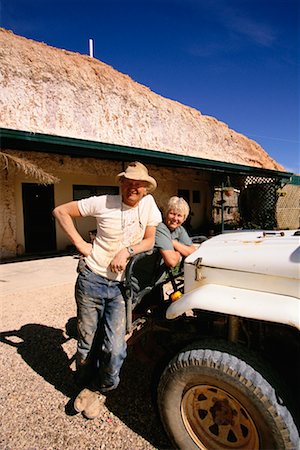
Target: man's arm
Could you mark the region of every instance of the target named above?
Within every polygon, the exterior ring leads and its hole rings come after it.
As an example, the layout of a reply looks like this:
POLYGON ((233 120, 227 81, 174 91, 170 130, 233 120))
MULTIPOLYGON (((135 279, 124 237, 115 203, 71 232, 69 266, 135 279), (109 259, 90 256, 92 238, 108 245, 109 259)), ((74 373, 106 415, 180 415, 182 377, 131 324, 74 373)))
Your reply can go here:
POLYGON ((70 240, 75 246, 79 252, 85 256, 87 256, 91 253, 92 249, 92 244, 85 241, 81 236, 76 229, 74 225, 73 218, 81 217, 77 201, 73 201, 59 206, 54 209, 53 214, 63 230, 64 230, 70 240))
MULTIPOLYGON (((132 246, 133 250, 135 255, 136 254, 148 251, 152 249, 154 245, 155 239, 155 234, 156 226, 146 226, 144 236, 141 242, 132 246)), ((130 255, 126 247, 122 249, 122 250, 118 252, 111 262, 110 266, 112 271, 117 273, 118 272, 125 269, 127 260, 130 255)))

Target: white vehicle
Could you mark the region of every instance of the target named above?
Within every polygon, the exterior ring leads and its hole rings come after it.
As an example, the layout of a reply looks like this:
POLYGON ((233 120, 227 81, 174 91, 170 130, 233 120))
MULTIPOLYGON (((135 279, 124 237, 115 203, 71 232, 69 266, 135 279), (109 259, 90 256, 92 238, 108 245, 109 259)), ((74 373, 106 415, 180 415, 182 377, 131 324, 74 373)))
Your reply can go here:
MULTIPOLYGON (((161 283, 156 281, 154 290, 145 283, 128 296, 136 307, 136 320, 129 324, 129 332, 136 337, 146 323, 157 324, 169 332, 167 340, 171 358, 161 375, 158 387, 158 404, 162 422, 174 448, 185 450, 215 450, 224 449, 271 450, 300 449, 300 442, 297 424, 299 420, 300 292, 300 232, 295 231, 246 231, 221 234, 202 243, 197 250, 185 260, 181 293, 173 295, 176 301, 158 299, 157 293, 161 283)), ((128 271, 129 286, 135 285, 141 274, 134 270, 135 261, 128 271)), ((146 260, 142 259, 141 268, 146 266, 146 260)), ((153 268, 157 263, 151 254, 153 268)), ((128 317, 132 314, 129 306, 128 317)))

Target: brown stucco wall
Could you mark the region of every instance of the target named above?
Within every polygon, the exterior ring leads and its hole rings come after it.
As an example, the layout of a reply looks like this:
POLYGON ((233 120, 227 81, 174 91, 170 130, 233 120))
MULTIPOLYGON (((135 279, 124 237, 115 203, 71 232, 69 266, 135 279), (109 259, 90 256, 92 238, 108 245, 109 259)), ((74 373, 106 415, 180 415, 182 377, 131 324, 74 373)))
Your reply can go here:
POLYGON ((2 166, 0 173, 0 212, 1 210, 0 219, 0 258, 5 258, 16 254, 17 250, 16 227, 16 217, 15 194, 15 182, 14 184, 15 174, 14 170, 9 172, 2 166))
MULTIPOLYGON (((122 162, 95 159, 91 158, 77 158, 40 152, 22 152, 7 150, 9 154, 20 157, 24 157, 28 160, 49 173, 58 177, 61 182, 54 184, 54 200, 56 205, 73 200, 72 184, 100 185, 119 186, 114 177, 123 170, 122 162)), ((35 179, 26 176, 14 168, 9 167, 9 171, 1 170, 1 184, 0 209, 4 212, 0 220, 1 230, 0 239, 1 259, 14 256, 19 252, 21 254, 25 246, 23 213, 22 194, 22 183, 36 183, 35 179)), ((158 188, 153 194, 159 207, 163 209, 170 196, 177 194, 178 189, 201 190, 201 204, 192 206, 194 215, 192 219, 192 225, 196 227, 202 224, 211 213, 209 179, 209 174, 190 169, 175 169, 161 168, 155 165, 147 165, 150 173, 158 182, 158 188)), ((88 230, 94 228, 94 220, 89 218, 76 219, 76 225, 84 237, 88 239, 88 230)), ((58 226, 56 232, 58 250, 63 250, 69 245, 69 241, 58 226)))

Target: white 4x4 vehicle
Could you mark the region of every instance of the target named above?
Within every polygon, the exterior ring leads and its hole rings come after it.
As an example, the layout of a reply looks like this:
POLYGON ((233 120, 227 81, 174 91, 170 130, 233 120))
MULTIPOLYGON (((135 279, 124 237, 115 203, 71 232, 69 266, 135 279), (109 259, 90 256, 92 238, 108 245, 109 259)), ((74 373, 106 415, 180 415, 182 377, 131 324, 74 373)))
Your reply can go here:
MULTIPOLYGON (((131 294, 131 300, 137 298, 137 306, 133 313, 135 318, 129 326, 130 333, 136 336, 146 323, 150 322, 152 331, 155 324, 169 332, 166 339, 168 349, 172 348, 173 353, 160 378, 158 386, 158 403, 161 419, 174 448, 182 450, 216 450, 223 449, 272 450, 299 449, 299 433, 296 423, 299 419, 299 388, 300 272, 299 230, 277 232, 251 231, 224 233, 203 242, 196 251, 185 260, 182 293, 176 301, 156 299, 160 282, 149 292, 149 287, 143 287, 137 297, 131 294)), ((134 284, 137 278, 132 265, 128 273, 129 287, 131 278, 134 284)))

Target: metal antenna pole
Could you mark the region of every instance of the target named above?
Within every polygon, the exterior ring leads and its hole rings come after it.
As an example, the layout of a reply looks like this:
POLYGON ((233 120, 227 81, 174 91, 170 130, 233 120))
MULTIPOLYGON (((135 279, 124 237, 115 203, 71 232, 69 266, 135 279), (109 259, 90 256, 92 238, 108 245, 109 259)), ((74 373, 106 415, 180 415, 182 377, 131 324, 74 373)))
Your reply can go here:
POLYGON ((91 57, 95 56, 93 54, 93 39, 89 39, 89 56, 91 57))

